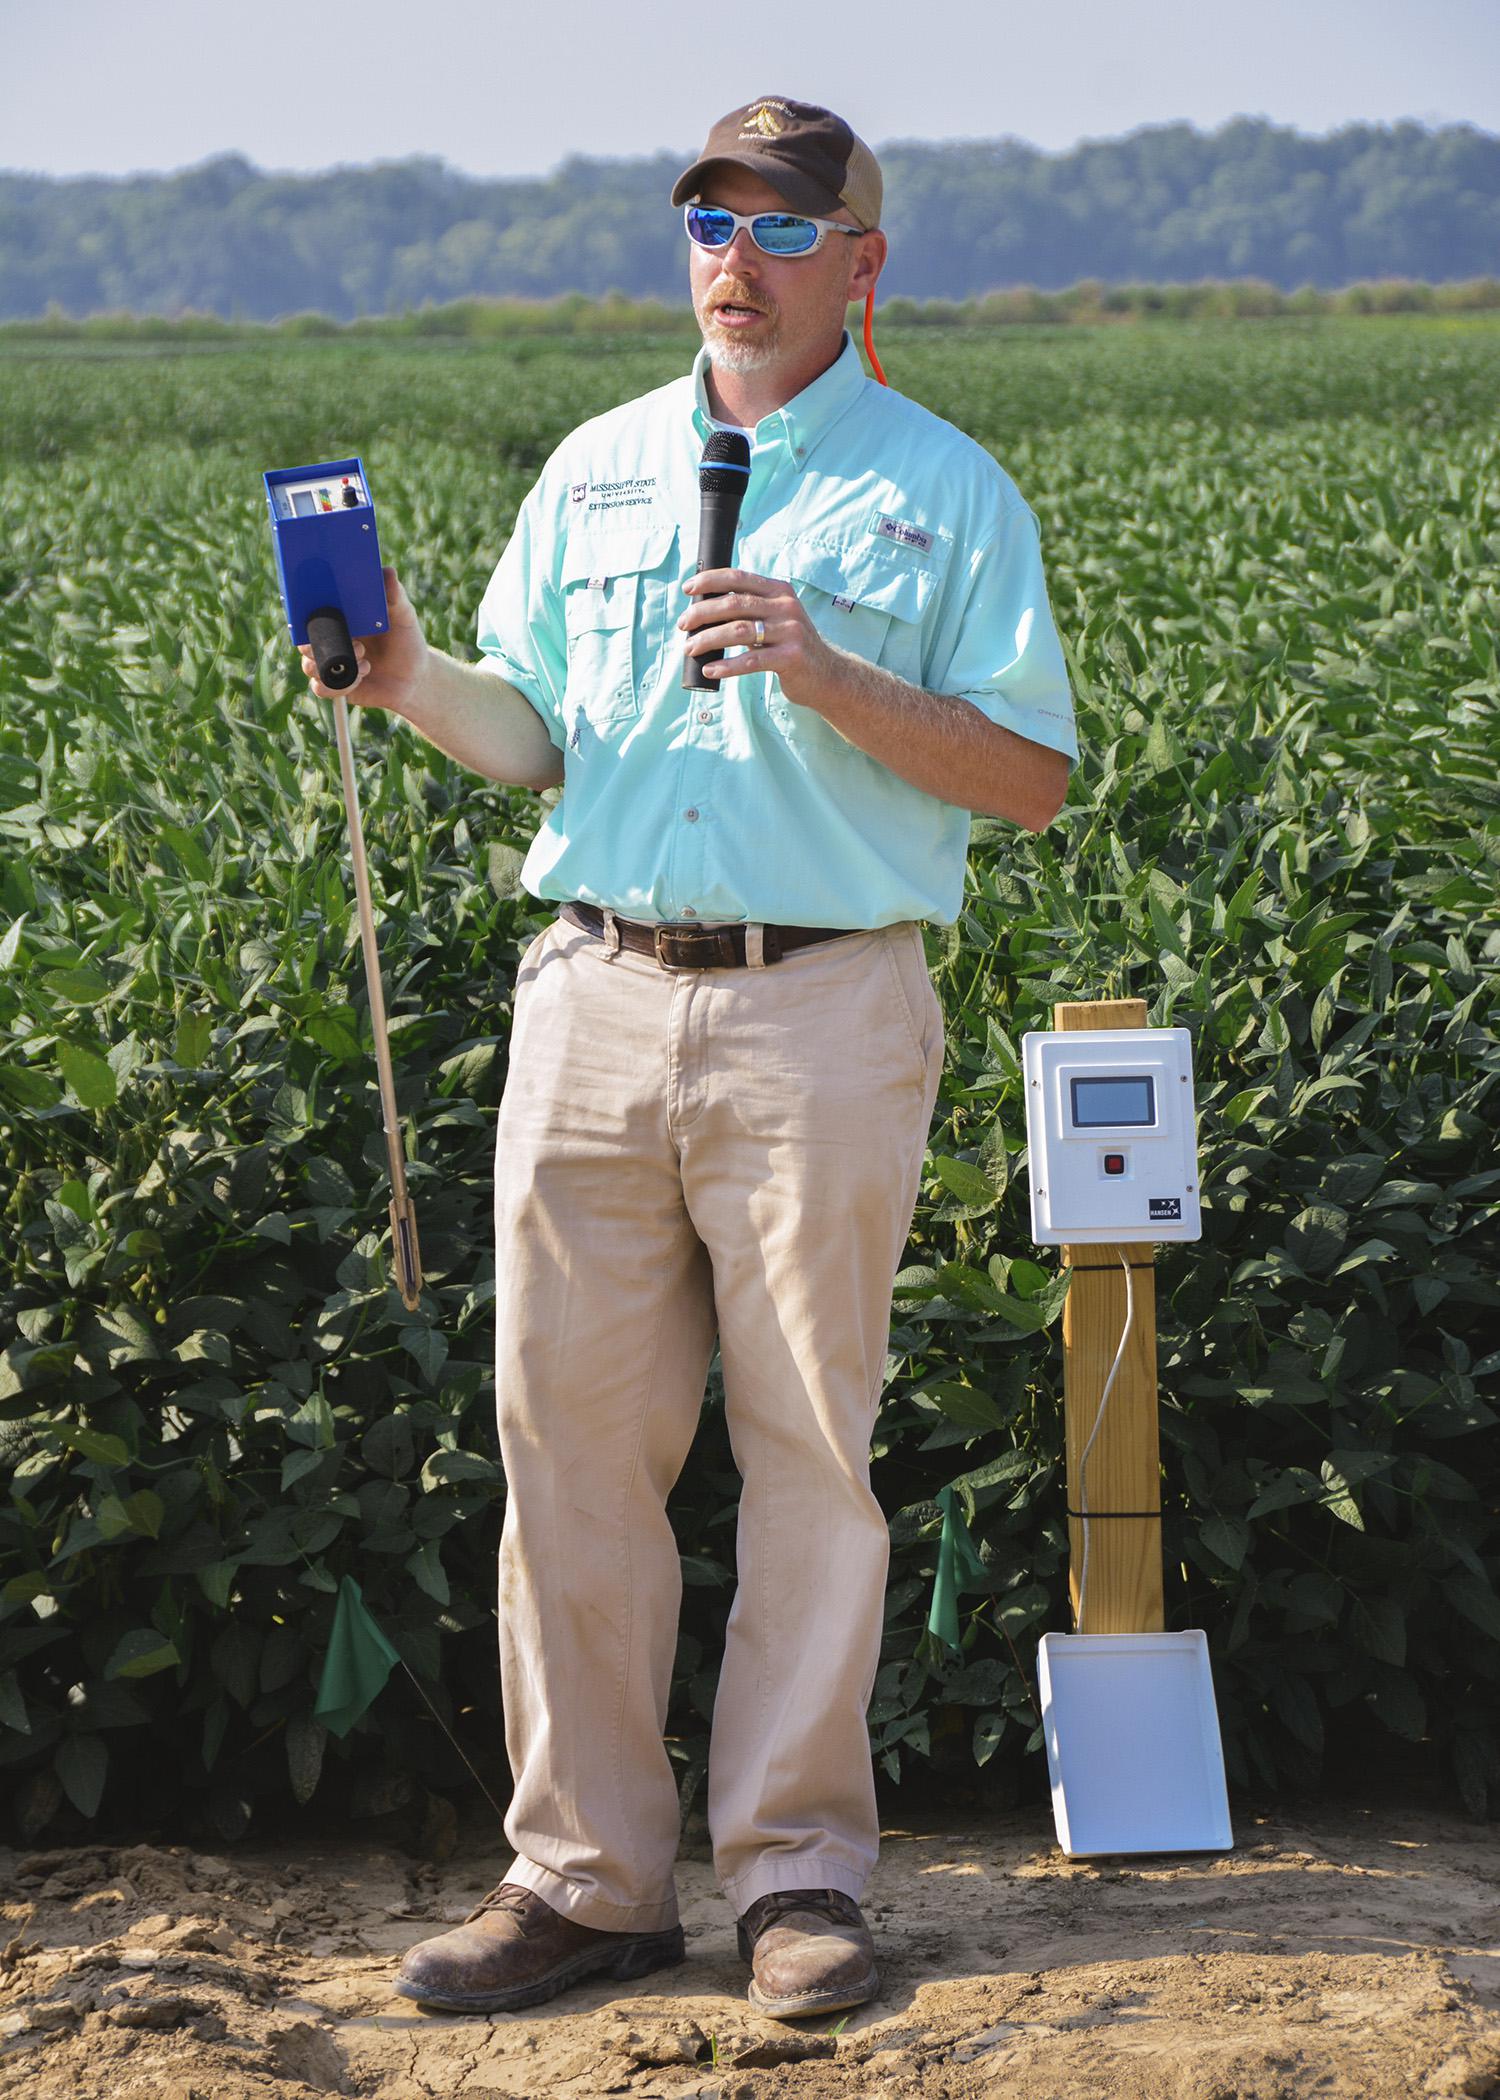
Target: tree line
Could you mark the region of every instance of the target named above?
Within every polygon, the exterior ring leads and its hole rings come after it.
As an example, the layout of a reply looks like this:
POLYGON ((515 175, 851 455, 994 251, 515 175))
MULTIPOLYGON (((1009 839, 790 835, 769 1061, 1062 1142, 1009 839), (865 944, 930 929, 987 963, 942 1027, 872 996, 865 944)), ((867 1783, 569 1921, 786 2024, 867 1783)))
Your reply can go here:
MULTIPOLYGON (((479 179, 427 156, 305 175, 263 172, 233 153, 170 175, 64 178, 0 172, 0 318, 195 312, 254 322, 310 311, 341 321, 475 298, 549 300, 569 293, 684 303, 686 272, 680 215, 666 200, 684 155, 618 160, 571 157, 543 179, 479 179)), ((1237 119, 1212 132, 1171 123, 1049 154, 1018 140, 891 144, 881 148, 891 257, 881 283, 882 298, 967 301, 1018 287, 1053 293, 1074 285, 1253 280, 1283 293, 1398 278, 1444 284, 1491 274, 1500 250, 1500 138, 1470 125, 1351 125, 1319 138, 1258 119, 1237 119)))

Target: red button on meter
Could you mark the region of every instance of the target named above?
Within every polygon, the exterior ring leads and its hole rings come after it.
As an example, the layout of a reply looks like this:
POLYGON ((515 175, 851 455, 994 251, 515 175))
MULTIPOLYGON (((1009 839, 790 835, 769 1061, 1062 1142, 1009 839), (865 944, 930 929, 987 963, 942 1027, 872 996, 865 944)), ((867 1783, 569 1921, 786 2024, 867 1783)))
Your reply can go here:
POLYGON ((1117 1153, 1105 1153, 1103 1162, 1105 1173, 1111 1175, 1122 1175, 1125 1170, 1125 1162, 1124 1155, 1117 1153))

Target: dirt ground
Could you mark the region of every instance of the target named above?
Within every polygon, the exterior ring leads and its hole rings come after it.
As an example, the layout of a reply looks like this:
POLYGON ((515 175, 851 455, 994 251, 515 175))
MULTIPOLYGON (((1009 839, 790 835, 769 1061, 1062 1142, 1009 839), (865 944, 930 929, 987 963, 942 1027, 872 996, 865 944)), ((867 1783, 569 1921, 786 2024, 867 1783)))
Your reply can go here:
POLYGON ((505 2100, 542 2095, 643 2100, 897 2100, 1075 2100, 1302 2100, 1302 2095, 1358 2095, 1360 2100, 1500 2100, 1500 1846, 1495 1825, 1400 1801, 1236 1815, 1231 1853, 1070 1861, 1057 1846, 1048 1805, 890 1822, 864 1903, 883 1972, 882 1996, 851 2013, 787 2025, 750 2011, 729 1905, 716 1886, 701 1821, 687 1831, 677 1869, 689 1958, 636 1984, 587 1983, 527 2013, 481 2017, 428 2013, 389 1989, 404 1950, 454 1923, 505 1874, 513 1856, 488 1809, 412 1856, 388 1836, 246 1843, 221 1853, 171 1843, 0 1854, 0 2094, 53 2100, 309 2100, 328 2093, 391 2100, 505 2100))

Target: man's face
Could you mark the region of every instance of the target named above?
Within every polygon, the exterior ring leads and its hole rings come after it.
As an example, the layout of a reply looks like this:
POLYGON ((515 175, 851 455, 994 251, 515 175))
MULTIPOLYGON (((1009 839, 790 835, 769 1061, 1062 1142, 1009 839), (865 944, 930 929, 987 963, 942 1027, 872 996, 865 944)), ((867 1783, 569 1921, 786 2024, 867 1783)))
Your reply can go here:
MULTIPOLYGON (((882 240, 875 234, 856 241, 832 233, 814 254, 776 258, 759 249, 746 229, 739 229, 729 247, 714 251, 690 245, 690 286, 695 315, 713 363, 725 371, 759 371, 779 367, 792 370, 820 347, 837 343, 850 297, 864 295, 865 251, 882 240)), ((708 176, 700 201, 742 214, 795 210, 769 184, 745 170, 726 166, 708 176)), ((842 209, 822 215, 853 226, 853 215, 842 209)))

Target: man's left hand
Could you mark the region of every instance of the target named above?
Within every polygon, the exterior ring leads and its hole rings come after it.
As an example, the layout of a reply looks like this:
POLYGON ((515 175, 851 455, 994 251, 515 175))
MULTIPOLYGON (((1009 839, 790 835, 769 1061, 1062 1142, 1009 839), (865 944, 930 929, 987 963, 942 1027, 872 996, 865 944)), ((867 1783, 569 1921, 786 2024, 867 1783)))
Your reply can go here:
POLYGON ((821 711, 820 697, 837 678, 840 652, 820 635, 791 585, 733 567, 702 571, 689 579, 685 587, 692 601, 678 624, 688 635, 687 649, 696 656, 713 649, 741 648, 745 653, 704 666, 704 674, 713 682, 745 674, 774 673, 788 701, 821 711), (756 620, 762 623, 764 642, 756 647, 756 620))

